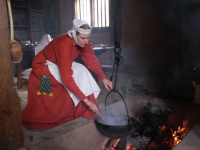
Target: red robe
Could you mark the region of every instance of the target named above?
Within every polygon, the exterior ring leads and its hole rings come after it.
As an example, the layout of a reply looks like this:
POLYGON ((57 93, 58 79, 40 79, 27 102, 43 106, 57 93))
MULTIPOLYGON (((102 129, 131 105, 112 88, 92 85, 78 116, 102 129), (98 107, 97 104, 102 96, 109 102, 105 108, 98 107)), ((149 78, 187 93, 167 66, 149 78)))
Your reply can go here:
MULTIPOLYGON (((100 79, 106 79, 106 78, 94 53, 94 51, 88 43, 84 48, 79 48, 73 45, 73 40, 66 33, 57 37, 52 41, 39 53, 34 57, 32 64, 32 71, 29 78, 28 85, 28 104, 22 112, 22 124, 30 129, 48 129, 62 124, 82 116, 91 119, 94 117, 94 113, 90 110, 88 108, 83 101, 79 102, 79 104, 75 107, 73 102, 67 91, 62 84, 61 84, 50 74, 49 69, 45 73, 45 68, 49 68, 45 64, 47 59, 48 60, 58 65, 60 70, 62 80, 66 87, 78 97, 82 100, 84 100, 86 97, 82 92, 78 87, 72 77, 73 71, 71 68, 73 62, 78 56, 80 54, 87 67, 97 74, 100 79), (51 88, 53 95, 51 98, 49 95, 38 95, 36 94, 39 88, 40 80, 43 75, 47 75, 47 73, 50 78, 51 88)), ((97 104, 93 94, 90 94, 87 98, 91 101, 97 104)))

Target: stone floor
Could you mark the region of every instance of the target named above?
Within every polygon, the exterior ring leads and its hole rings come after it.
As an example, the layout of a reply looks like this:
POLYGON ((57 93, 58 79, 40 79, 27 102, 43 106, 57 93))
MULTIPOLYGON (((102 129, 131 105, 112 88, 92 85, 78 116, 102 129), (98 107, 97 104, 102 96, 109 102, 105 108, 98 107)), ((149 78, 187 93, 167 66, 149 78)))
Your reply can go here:
MULTIPOLYGON (((46 131, 42 132, 31 131, 27 130, 23 127, 24 141, 24 148, 19 149, 21 150, 75 150, 101 150, 100 147, 101 143, 108 137, 106 137, 98 132, 93 121, 82 117, 62 125, 46 131)), ((182 126, 182 120, 189 119, 188 127, 190 131, 183 140, 183 141, 174 148, 174 150, 185 150, 186 148, 192 150, 197 150, 196 147, 199 148, 200 130, 200 125, 198 124, 200 121, 200 104, 191 104, 178 102, 156 97, 157 96, 145 95, 134 95, 125 99, 129 112, 129 116, 136 117, 140 114, 144 113, 143 107, 148 103, 167 105, 172 111, 169 115, 167 123, 175 128, 178 128, 178 126, 182 126)), ((121 111, 122 113, 126 113, 123 101, 121 99, 116 93, 111 93, 107 100, 107 107, 116 109, 117 111, 121 111)), ((25 108, 27 101, 27 90, 25 86, 23 90, 17 90, 19 96, 21 101, 21 109, 25 108)), ((97 100, 99 104, 100 109, 104 107, 105 98, 108 91, 103 90, 100 94, 97 100)))

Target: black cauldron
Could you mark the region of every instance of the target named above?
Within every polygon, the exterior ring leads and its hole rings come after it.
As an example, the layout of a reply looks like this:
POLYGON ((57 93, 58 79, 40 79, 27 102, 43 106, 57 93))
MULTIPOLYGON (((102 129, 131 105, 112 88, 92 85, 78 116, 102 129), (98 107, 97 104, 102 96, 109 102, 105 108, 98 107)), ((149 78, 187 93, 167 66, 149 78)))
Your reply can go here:
POLYGON ((108 137, 113 138, 120 138, 125 137, 132 134, 134 131, 135 121, 137 121, 133 118, 129 116, 124 116, 124 118, 129 118, 129 123, 128 121, 127 125, 108 125, 105 123, 101 123, 98 118, 95 119, 95 123, 96 127, 100 133, 108 137))
MULTIPOLYGON (((120 138, 125 137, 132 134, 134 131, 134 130, 136 119, 133 118, 129 116, 128 110, 125 102, 123 98, 119 92, 114 90, 113 90, 109 92, 106 97, 105 104, 105 109, 106 107, 106 101, 108 96, 111 92, 115 92, 119 94, 123 101, 125 105, 127 113, 127 115, 123 115, 124 119, 127 119, 127 124, 125 125, 110 125, 108 124, 99 117, 96 117, 94 121, 97 129, 100 133, 108 137, 113 138, 120 138)), ((105 110, 106 112, 106 109, 105 110)))
POLYGON ((169 113, 171 112, 170 108, 166 107, 168 106, 163 105, 159 105, 148 103, 147 106, 144 107, 144 109, 146 112, 146 113, 148 124, 154 127, 161 127, 165 125, 167 121, 169 113))

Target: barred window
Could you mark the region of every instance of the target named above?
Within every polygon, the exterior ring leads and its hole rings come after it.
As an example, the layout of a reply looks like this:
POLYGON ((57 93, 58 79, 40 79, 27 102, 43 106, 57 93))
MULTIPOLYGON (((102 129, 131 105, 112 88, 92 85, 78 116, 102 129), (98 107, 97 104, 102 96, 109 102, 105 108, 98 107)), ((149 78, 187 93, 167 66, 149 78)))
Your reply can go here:
POLYGON ((73 17, 76 19, 82 19, 86 21, 94 27, 109 27, 109 0, 75 0, 74 9, 75 16, 73 17))

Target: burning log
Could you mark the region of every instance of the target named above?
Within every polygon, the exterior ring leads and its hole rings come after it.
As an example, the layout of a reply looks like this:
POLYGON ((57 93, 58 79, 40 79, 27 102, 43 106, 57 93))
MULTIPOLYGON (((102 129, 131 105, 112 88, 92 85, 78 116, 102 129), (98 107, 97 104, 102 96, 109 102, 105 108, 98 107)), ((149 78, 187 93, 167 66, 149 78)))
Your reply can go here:
POLYGON ((102 143, 101 146, 102 150, 109 150, 109 146, 110 147, 113 145, 114 141, 114 140, 110 138, 106 138, 102 143))
POLYGON ((108 148, 104 146, 102 146, 102 150, 108 150, 108 148))
POLYGON ((168 146, 172 148, 174 147, 182 141, 182 140, 188 132, 188 128, 186 127, 188 123, 188 119, 183 121, 183 126, 182 128, 179 126, 177 131, 175 131, 171 128, 166 126, 164 126, 158 131, 160 132, 162 137, 164 137, 164 139, 162 139, 161 146, 165 147, 168 146))
POLYGON ((104 144, 102 144, 102 150, 117 150, 121 149, 126 150, 136 150, 140 149, 145 150, 161 150, 159 149, 166 150, 170 150, 182 141, 182 140, 188 132, 187 123, 188 125, 188 120, 189 119, 185 120, 184 119, 182 127, 179 126, 176 130, 168 126, 164 126, 159 128, 156 132, 157 132, 156 136, 150 137, 141 136, 136 132, 129 136, 124 139, 125 138, 119 139, 110 139, 105 140, 104 144), (112 142, 107 142, 110 140, 112 142))
POLYGON ((114 140, 116 139, 107 138, 102 142, 101 146, 102 150, 115 150, 120 140, 121 139, 114 140))
POLYGON ((113 145, 109 150, 115 150, 118 144, 121 139, 117 139, 113 145))
POLYGON ((135 150, 135 148, 130 146, 132 145, 129 143, 128 145, 127 143, 126 150, 135 150))

